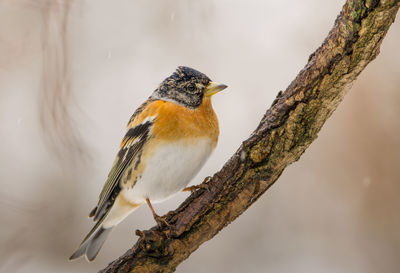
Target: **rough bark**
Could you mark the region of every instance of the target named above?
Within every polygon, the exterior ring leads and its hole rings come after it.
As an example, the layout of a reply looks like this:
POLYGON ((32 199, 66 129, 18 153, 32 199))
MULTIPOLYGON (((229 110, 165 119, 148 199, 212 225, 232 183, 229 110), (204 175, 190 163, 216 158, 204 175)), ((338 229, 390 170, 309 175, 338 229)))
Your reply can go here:
POLYGON ((171 272, 204 242, 214 237, 217 233, 241 214, 265 192, 279 177, 285 168, 299 158, 317 136, 322 126, 342 100, 348 88, 360 73, 378 54, 381 43, 396 15, 400 5, 398 0, 375 1, 377 0, 347 0, 332 29, 323 43, 310 57, 308 63, 284 92, 280 92, 270 108, 265 114, 257 128, 248 139, 244 141, 237 151, 218 173, 203 183, 204 187, 193 193, 177 210, 167 213, 166 218, 171 227, 154 227, 149 230, 137 232, 140 237, 137 243, 122 256, 100 272, 171 272))

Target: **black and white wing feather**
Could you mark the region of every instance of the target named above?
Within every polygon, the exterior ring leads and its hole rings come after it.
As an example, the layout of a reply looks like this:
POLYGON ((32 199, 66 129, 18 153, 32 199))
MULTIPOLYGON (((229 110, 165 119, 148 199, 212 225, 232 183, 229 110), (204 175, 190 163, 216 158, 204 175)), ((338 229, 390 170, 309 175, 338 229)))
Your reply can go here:
POLYGON ((94 216, 94 221, 96 221, 102 217, 112 206, 117 196, 121 189, 120 184, 120 180, 128 166, 133 162, 134 158, 140 154, 145 144, 148 139, 154 122, 154 117, 149 119, 146 119, 141 123, 129 129, 126 134, 121 143, 120 148, 107 179, 100 194, 99 201, 96 207, 92 211, 89 216, 94 216))

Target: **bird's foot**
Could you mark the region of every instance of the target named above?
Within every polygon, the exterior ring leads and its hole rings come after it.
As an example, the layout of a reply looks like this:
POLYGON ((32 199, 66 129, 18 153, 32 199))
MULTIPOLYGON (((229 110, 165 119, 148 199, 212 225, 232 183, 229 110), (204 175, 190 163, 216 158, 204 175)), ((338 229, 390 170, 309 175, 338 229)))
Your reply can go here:
POLYGON ((203 189, 207 191, 210 191, 209 187, 207 183, 211 178, 211 176, 209 176, 205 178, 205 179, 202 183, 198 185, 194 185, 187 187, 186 187, 181 191, 191 191, 189 192, 193 193, 200 189, 203 189))
POLYGON ((154 219, 157 223, 158 227, 159 225, 160 230, 163 226, 164 225, 169 229, 173 228, 172 227, 166 220, 165 217, 160 216, 155 214, 154 216, 153 214, 154 219))
POLYGON ((146 201, 153 215, 153 217, 157 223, 160 229, 164 226, 163 225, 167 226, 170 230, 171 226, 165 219, 165 217, 162 217, 157 214, 154 209, 151 203, 149 198, 146 198, 146 201))

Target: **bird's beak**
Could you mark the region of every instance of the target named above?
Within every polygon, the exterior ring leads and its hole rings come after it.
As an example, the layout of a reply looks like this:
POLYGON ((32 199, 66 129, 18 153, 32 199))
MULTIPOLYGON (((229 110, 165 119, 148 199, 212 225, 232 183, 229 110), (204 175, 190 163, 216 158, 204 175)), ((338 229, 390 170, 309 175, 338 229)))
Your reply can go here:
POLYGON ((211 96, 223 90, 228 87, 227 85, 223 84, 221 84, 214 82, 211 81, 207 86, 205 89, 204 94, 205 97, 211 96))

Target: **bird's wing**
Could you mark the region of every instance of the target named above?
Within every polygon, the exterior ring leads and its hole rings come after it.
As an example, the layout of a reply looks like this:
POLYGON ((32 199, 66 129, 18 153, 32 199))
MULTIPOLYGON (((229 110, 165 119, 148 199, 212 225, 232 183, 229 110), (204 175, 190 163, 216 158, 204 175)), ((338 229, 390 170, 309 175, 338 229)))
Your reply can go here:
POLYGON ((121 143, 120 148, 107 179, 100 194, 99 201, 96 207, 92 211, 89 216, 94 216, 94 221, 96 221, 102 217, 109 209, 113 204, 117 196, 121 189, 120 186, 120 180, 124 172, 134 159, 140 153, 149 137, 151 129, 153 125, 155 117, 144 119, 143 122, 134 126, 132 125, 134 120, 143 110, 148 103, 146 105, 142 105, 134 114, 128 124, 128 130, 121 143))

